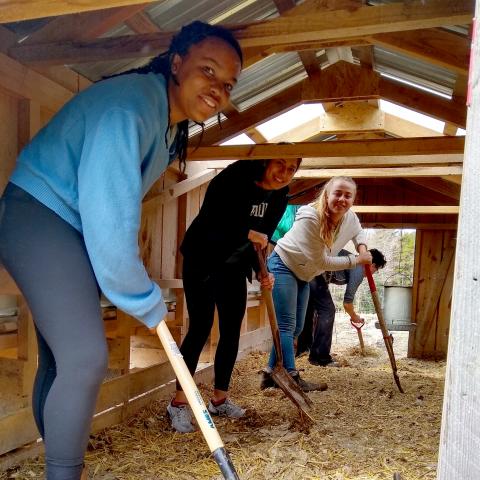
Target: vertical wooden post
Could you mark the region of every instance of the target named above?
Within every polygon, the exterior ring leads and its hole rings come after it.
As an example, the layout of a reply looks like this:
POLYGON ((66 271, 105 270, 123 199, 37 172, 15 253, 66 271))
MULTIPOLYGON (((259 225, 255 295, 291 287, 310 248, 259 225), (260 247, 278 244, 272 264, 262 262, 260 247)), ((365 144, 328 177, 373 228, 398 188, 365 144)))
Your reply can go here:
POLYGON ((476 1, 476 20, 473 25, 473 40, 469 78, 469 89, 466 144, 464 158, 456 257, 451 321, 443 411, 437 479, 442 480, 460 479, 465 480, 477 480, 480 476, 480 467, 478 446, 480 442, 480 411, 479 407, 480 389, 480 214, 479 206, 480 198, 479 180, 480 176, 480 98, 480 34, 479 29, 480 1, 476 1))
POLYGON ((36 335, 31 314, 23 297, 19 295, 18 314, 18 360, 22 360, 22 386, 23 406, 29 406, 30 400, 32 394, 34 378, 36 373, 37 365, 37 350, 36 335))
MULTIPOLYGON (((177 229, 177 248, 176 263, 175 278, 179 279, 183 277, 183 257, 180 251, 180 246, 183 240, 186 231, 187 219, 187 193, 178 197, 178 215, 177 220, 178 224, 177 229)), ((176 298, 175 321, 175 325, 179 327, 185 327, 187 315, 186 308, 186 303, 183 289, 176 289, 175 292, 176 298)), ((175 341, 180 345, 185 335, 186 328, 181 328, 179 334, 174 336, 175 341)))

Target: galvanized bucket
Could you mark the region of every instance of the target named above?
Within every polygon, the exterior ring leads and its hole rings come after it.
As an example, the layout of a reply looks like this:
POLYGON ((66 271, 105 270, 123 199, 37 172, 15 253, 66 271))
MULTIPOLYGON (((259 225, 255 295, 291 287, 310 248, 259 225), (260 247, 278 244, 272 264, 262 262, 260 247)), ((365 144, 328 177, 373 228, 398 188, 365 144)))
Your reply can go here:
POLYGON ((410 279, 403 274, 398 272, 387 278, 384 284, 384 301, 383 310, 385 321, 389 330, 398 331, 408 331, 416 326, 411 321, 412 295, 412 283, 410 279), (388 283, 393 277, 397 277, 397 284, 388 283), (399 281, 398 276, 403 276, 399 281), (408 283, 406 286, 400 283, 408 283))

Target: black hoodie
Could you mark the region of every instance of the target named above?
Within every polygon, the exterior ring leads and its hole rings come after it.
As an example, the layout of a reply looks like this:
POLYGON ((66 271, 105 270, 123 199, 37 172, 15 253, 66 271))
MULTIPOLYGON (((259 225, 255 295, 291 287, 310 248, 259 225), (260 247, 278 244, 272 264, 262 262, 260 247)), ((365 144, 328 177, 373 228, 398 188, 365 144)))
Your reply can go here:
POLYGON ((217 175, 209 184, 200 212, 188 229, 180 249, 186 261, 198 268, 198 273, 206 277, 228 265, 241 271, 251 280, 251 269, 258 270, 255 253, 251 243, 248 239, 248 230, 253 230, 266 234, 270 239, 285 210, 287 203, 288 186, 278 190, 266 190, 256 185, 262 178, 265 167, 265 161, 240 160, 230 165, 217 175))

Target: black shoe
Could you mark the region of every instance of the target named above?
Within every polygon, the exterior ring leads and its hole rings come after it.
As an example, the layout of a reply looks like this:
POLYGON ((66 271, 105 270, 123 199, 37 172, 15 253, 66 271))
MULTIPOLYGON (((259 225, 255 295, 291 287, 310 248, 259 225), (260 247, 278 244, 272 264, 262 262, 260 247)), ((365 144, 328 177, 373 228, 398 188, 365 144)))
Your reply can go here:
POLYGON ((294 372, 289 372, 293 379, 298 385, 303 392, 318 391, 323 391, 327 390, 328 386, 326 383, 322 383, 318 384, 312 382, 308 382, 302 379, 300 376, 298 371, 292 371, 294 372))
POLYGON ((311 365, 325 367, 338 367, 342 366, 337 362, 333 360, 327 361, 328 362, 323 361, 319 361, 309 357, 309 359, 308 360, 311 365))
POLYGON ((264 390, 268 388, 278 388, 271 375, 271 374, 264 371, 262 371, 262 377, 260 387, 261 390, 264 390))

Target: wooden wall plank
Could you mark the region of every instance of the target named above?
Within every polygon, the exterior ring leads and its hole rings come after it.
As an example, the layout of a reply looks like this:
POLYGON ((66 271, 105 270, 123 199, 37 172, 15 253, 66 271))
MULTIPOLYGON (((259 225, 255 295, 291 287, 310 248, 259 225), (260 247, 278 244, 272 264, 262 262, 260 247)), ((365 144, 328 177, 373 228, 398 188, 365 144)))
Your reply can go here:
POLYGON ((0 87, 10 92, 20 98, 28 98, 36 101, 41 105, 47 106, 54 111, 58 110, 73 96, 72 92, 49 79, 26 67, 4 54, 0 53, 0 87))
POLYGON ((415 281, 415 304, 413 308, 415 319, 417 326, 415 330, 411 335, 411 341, 409 347, 409 356, 424 358, 441 358, 446 356, 447 337, 450 318, 450 304, 451 292, 450 288, 452 280, 455 233, 440 231, 425 231, 417 233, 417 237, 420 241, 418 246, 420 253, 416 258, 417 264, 416 269, 417 277, 415 281))
MULTIPOLYGON (((2 193, 7 183, 9 177, 14 167, 18 151, 18 127, 19 123, 18 118, 19 100, 0 89, 0 116, 2 126, 0 129, 0 194, 2 193)), ((1 86, 1 78, 0 83, 1 86)))

